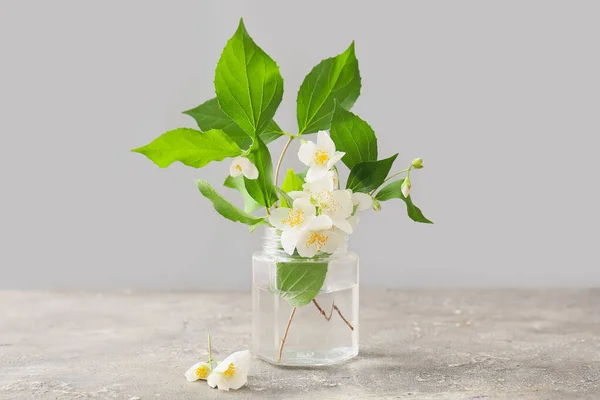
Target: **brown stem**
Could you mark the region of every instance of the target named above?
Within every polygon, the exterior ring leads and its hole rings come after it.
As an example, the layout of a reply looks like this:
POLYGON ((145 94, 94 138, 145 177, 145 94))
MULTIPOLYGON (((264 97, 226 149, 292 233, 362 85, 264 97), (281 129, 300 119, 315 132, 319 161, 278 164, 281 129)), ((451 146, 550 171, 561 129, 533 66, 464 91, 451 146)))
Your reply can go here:
POLYGON ((338 307, 334 304, 333 307, 338 313, 339 315, 342 319, 348 326, 352 331, 354 331, 354 327, 351 324, 342 314, 338 307))
POLYGON ((279 350, 278 360, 276 361, 281 361, 283 349, 285 343, 292 320, 296 311, 296 307, 294 307, 289 318, 284 334, 283 338, 282 338, 279 350))
POLYGON ((294 138, 293 136, 289 136, 288 140, 283 149, 278 161, 275 172, 275 176, 274 183, 276 187, 278 184, 278 180, 280 168, 285 154, 290 144, 294 138))
POLYGON ((325 311, 324 311, 315 299, 312 300, 312 301, 319 311, 328 322, 331 318, 333 313, 333 306, 329 314, 329 316, 328 317, 325 311))
POLYGON ((328 317, 326 313, 314 298, 313 300, 312 300, 312 301, 319 311, 328 322, 331 318, 333 313, 333 310, 337 311, 337 312, 342 319, 353 332, 354 328, 350 322, 345 318, 339 309, 335 304, 332 304, 332 309, 328 317))

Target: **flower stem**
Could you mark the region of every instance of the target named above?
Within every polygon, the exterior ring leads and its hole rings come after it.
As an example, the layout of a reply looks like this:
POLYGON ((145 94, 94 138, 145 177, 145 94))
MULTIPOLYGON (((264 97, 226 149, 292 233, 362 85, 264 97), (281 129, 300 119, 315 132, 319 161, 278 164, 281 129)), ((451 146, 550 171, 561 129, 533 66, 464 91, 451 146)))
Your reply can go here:
POLYGON ((333 302, 332 307, 332 308, 328 316, 315 299, 312 300, 313 303, 327 321, 331 321, 330 320, 333 314, 334 309, 335 310, 346 324, 353 332, 354 328, 350 322, 345 318, 339 309, 333 302))
POLYGON ((338 307, 334 304, 333 307, 337 312, 342 319, 351 330, 354 331, 354 327, 351 324, 342 314, 338 307))
POLYGON ((312 300, 312 301, 319 311, 328 322, 331 318, 333 313, 333 307, 330 313, 328 317, 325 311, 324 311, 315 299, 312 300))
POLYGON ((406 172, 408 174, 412 168, 412 166, 408 168, 398 172, 386 178, 379 187, 376 188, 369 193, 372 196, 375 191, 385 183, 396 176, 406 172))
POLYGON ((283 338, 282 338, 279 350, 278 360, 276 361, 281 361, 283 349, 288 333, 292 320, 296 311, 296 307, 294 307, 290 315, 284 334, 283 338))
POLYGON ((212 354, 211 337, 209 332, 208 337, 208 351, 209 357, 208 362, 212 369, 213 357, 212 359, 212 354))
POLYGON ((287 151, 290 144, 296 136, 289 136, 288 140, 285 145, 280 156, 276 167, 275 174, 274 183, 276 187, 278 184, 278 178, 280 169, 284 156, 287 151))

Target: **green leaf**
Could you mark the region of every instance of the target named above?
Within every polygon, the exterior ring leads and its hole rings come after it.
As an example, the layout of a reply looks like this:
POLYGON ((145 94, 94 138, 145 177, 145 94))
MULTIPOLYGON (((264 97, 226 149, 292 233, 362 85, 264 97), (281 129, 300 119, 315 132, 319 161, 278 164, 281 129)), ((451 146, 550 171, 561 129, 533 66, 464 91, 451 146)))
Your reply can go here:
POLYGON ((274 120, 271 121, 263 132, 261 132, 259 136, 264 143, 267 144, 279 138, 284 135, 282 129, 276 124, 274 120))
POLYGON ((263 222, 265 218, 253 216, 240 210, 221 196, 208 182, 200 180, 196 181, 199 190, 205 197, 211 201, 215 209, 219 214, 228 219, 235 222, 240 222, 252 226, 263 222))
POLYGON ((296 173, 292 168, 288 169, 285 177, 281 186, 282 190, 288 193, 292 191, 302 191, 304 183, 302 179, 296 173))
MULTIPOLYGON (((245 132, 230 118, 222 111, 215 97, 198 106, 190 110, 185 111, 182 113, 189 115, 195 120, 199 128, 203 131, 214 129, 221 129, 234 141, 243 149, 249 148, 252 143, 251 137, 245 132)), ((265 130, 260 136, 266 144, 282 136, 283 134, 281 128, 272 120, 265 130)))
POLYGON ((376 161, 378 153, 377 148, 377 140, 374 132, 369 124, 351 112, 346 110, 337 102, 333 115, 331 125, 330 135, 336 146, 336 150, 341 151, 346 153, 341 161, 351 170, 358 163, 369 161, 376 161))
POLYGON ((356 192, 360 192, 367 193, 376 189, 383 184, 398 154, 384 160, 363 162, 355 165, 352 169, 348 178, 346 188, 356 192))
POLYGON ((307 172, 308 172, 308 168, 307 168, 302 171, 298 173, 297 174, 298 178, 303 181, 305 181, 307 172))
MULTIPOLYGON (((288 193, 294 191, 302 191, 304 182, 298 176, 293 169, 288 169, 287 173, 281 186, 282 192, 288 193)), ((282 199, 282 207, 291 207, 292 203, 288 203, 286 199, 282 199)))
POLYGON ((271 225, 266 218, 261 221, 253 225, 250 225, 248 228, 250 233, 254 232, 257 228, 263 225, 271 226, 271 225))
POLYGON ((412 203, 411 196, 407 197, 404 196, 401 189, 404 179, 392 182, 380 190, 374 198, 379 201, 384 201, 396 198, 403 200, 406 203, 408 216, 413 220, 417 222, 426 223, 434 223, 425 217, 420 209, 412 203))
POLYGON ((297 119, 300 133, 312 133, 329 128, 336 99, 345 109, 350 109, 360 94, 361 80, 353 42, 343 54, 323 60, 316 66, 311 71, 304 79, 297 96, 297 119))
POLYGON ((226 158, 239 156, 243 153, 239 146, 227 135, 221 129, 215 129, 203 132, 187 128, 179 128, 165 133, 147 145, 131 151, 143 154, 161 168, 165 168, 174 162, 178 161, 188 166, 198 168, 202 167, 212 161, 221 161, 226 158))
POLYGON ((328 263, 324 262, 301 261, 295 262, 281 262, 277 263, 277 271, 276 286, 279 296, 283 298, 293 307, 300 307, 309 304, 316 296, 322 287, 327 273, 328 263))
POLYGON ((275 187, 277 191, 281 198, 282 207, 284 207, 291 208, 293 204, 293 201, 289 195, 279 187, 275 187))
POLYGON ((238 190, 243 198, 244 204, 244 211, 248 213, 252 213, 263 207, 263 206, 255 201, 249 194, 245 186, 244 177, 241 175, 236 177, 228 176, 223 185, 229 188, 238 190))
POLYGON ((268 208, 272 206, 278 199, 272 175, 273 171, 272 161, 270 153, 266 145, 258 137, 254 144, 255 147, 247 157, 252 161, 259 171, 259 175, 257 179, 253 180, 244 177, 245 186, 250 196, 258 203, 268 208))
POLYGON ((244 130, 247 134, 253 137, 265 131, 282 99, 283 91, 283 81, 277 65, 251 38, 245 28, 242 20, 240 20, 239 27, 231 39, 227 42, 216 68, 215 81, 215 88, 220 108, 244 130))

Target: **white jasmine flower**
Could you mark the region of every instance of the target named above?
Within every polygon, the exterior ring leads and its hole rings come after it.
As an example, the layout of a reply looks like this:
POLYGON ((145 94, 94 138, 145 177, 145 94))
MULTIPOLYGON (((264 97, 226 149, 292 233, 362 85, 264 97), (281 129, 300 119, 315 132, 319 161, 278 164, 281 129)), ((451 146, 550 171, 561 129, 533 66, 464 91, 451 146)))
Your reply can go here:
POLYGON ((301 192, 290 192, 289 195, 293 198, 305 198, 310 199, 310 202, 320 208, 323 214, 330 217, 334 226, 349 234, 353 232, 352 226, 346 219, 352 215, 353 207, 352 192, 349 190, 333 190, 334 184, 333 177, 335 174, 327 174, 313 182, 304 184, 305 191, 301 192))
POLYGON ((317 204, 321 209, 323 214, 331 218, 333 226, 340 229, 350 235, 353 231, 352 225, 346 220, 351 216, 353 212, 352 192, 349 190, 335 190, 333 191, 324 191, 315 193, 311 193, 311 197, 315 200, 317 204))
POLYGON ((312 182, 326 175, 329 170, 345 155, 345 153, 336 151, 334 143, 326 131, 320 131, 317 135, 317 143, 309 141, 301 145, 298 154, 300 161, 309 167, 306 177, 306 182, 312 182))
POLYGON ((188 369, 185 373, 186 379, 190 382, 196 381, 203 378, 205 381, 210 374, 212 370, 212 368, 210 364, 206 362, 198 362, 188 369))
MULTIPOLYGON (((297 245, 297 250, 300 256, 305 257, 314 257, 318 252, 333 253, 337 250, 344 241, 344 237, 341 233, 331 229, 321 230, 311 230, 307 229, 300 232, 297 245)), ((326 216, 319 216, 327 218, 326 216)))
POLYGON ((272 225, 276 228, 283 231, 293 229, 301 229, 311 222, 316 213, 315 207, 306 196, 300 196, 293 201, 292 208, 280 207, 272 210, 269 220, 272 225))
POLYGON ((371 196, 367 194, 358 192, 356 192, 352 194, 352 201, 355 207, 356 205, 357 207, 358 212, 359 211, 363 211, 368 209, 372 207, 373 203, 373 200, 371 196))
POLYGON ((259 174, 258 170, 254 164, 246 157, 239 156, 233 159, 230 168, 230 174, 232 177, 236 177, 242 174, 249 179, 257 179, 259 174))
POLYGON ((281 238, 281 242, 282 246, 287 253, 292 255, 296 246, 299 231, 307 227, 315 218, 316 211, 315 207, 305 195, 295 199, 291 208, 282 207, 272 210, 269 220, 274 227, 282 231, 281 238))
POLYGON ((244 350, 232 354, 220 363, 217 366, 208 377, 207 381, 208 385, 214 388, 218 386, 218 389, 227 391, 231 389, 237 390, 247 383, 247 376, 249 371, 251 354, 248 350, 244 350))
MULTIPOLYGON (((295 249, 297 249, 300 256, 305 257, 312 257, 323 247, 315 242, 316 248, 315 252, 307 246, 305 241, 303 246, 299 244, 302 237, 307 235, 309 236, 315 232, 330 230, 333 227, 331 218, 325 215, 320 215, 312 218, 309 224, 302 229, 297 229, 282 231, 281 238, 282 246, 288 255, 293 255, 295 249)), ((322 251, 327 251, 331 246, 322 251)))

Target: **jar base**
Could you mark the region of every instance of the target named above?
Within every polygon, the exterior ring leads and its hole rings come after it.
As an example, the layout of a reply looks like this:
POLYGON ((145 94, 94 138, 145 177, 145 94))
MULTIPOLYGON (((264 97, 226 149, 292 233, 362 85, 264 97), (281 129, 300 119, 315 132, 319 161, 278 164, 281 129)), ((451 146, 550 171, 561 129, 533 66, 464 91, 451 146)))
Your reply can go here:
POLYGON ((357 356, 358 354, 358 347, 342 347, 340 348, 329 349, 326 351, 313 351, 309 352, 283 351, 281 360, 278 361, 277 358, 273 358, 260 354, 255 353, 257 357, 273 365, 301 367, 312 367, 334 365, 343 363, 357 356))

